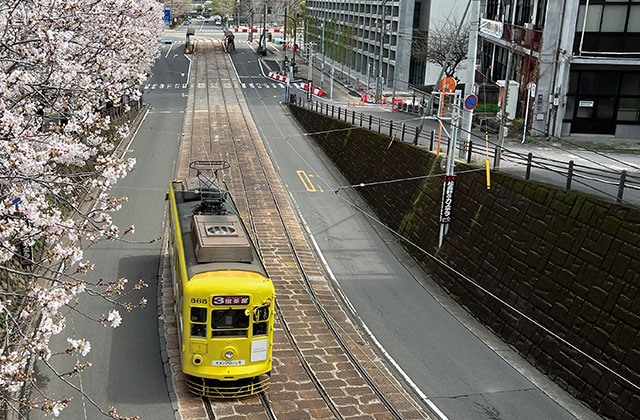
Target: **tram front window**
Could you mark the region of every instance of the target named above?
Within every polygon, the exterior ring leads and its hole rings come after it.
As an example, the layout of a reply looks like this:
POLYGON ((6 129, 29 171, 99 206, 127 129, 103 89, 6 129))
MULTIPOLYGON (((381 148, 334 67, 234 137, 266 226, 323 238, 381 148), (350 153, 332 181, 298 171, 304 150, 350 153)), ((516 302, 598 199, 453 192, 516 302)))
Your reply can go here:
POLYGON ((190 316, 191 325, 190 329, 190 333, 191 337, 200 338, 207 338, 207 309, 200 307, 191 307, 190 316))
POLYGON ((248 335, 249 318, 245 309, 227 309, 223 310, 212 310, 212 337, 231 336, 240 336, 247 337, 248 335))
POLYGON ((269 306, 264 306, 255 309, 254 316, 253 330, 252 335, 255 336, 266 335, 268 328, 269 310, 269 306))

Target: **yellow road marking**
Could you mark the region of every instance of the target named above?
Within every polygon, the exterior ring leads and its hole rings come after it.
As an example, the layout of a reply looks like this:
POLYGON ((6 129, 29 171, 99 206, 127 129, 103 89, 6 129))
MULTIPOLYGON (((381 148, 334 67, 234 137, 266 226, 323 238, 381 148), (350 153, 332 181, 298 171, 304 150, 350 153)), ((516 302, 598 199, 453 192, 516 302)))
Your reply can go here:
POLYGON ((296 171, 303 184, 308 192, 316 192, 317 190, 306 173, 306 172, 302 170, 297 170, 299 171, 296 171))

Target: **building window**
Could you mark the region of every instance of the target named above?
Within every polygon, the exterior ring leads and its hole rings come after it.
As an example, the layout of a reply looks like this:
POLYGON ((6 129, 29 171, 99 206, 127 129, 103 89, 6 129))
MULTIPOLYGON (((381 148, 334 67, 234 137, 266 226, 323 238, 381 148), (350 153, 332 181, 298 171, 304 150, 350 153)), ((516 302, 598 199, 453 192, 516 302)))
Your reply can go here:
POLYGON ((640 74, 637 70, 624 72, 614 71, 572 70, 570 76, 564 120, 568 122, 576 118, 594 118, 621 123, 640 123, 640 74))
POLYGON ((580 0, 580 6, 577 19, 576 34, 574 45, 574 51, 580 53, 599 53, 604 54, 608 52, 615 53, 625 52, 634 55, 640 52, 640 0, 588 0, 580 0))

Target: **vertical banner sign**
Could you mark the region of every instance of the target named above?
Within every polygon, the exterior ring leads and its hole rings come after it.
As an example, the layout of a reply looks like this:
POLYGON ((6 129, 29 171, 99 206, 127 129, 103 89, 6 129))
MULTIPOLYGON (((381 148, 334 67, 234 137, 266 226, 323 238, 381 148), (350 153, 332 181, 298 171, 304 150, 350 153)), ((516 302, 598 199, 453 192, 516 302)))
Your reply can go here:
POLYGON ((307 86, 308 86, 307 96, 307 100, 310 102, 312 99, 313 86, 313 82, 312 80, 308 80, 307 86))
POLYGON ((454 191, 456 176, 449 175, 444 178, 442 201, 441 206, 440 222, 443 224, 447 224, 451 223, 452 219, 452 202, 454 191))
POLYGON ((171 22, 171 10, 169 9, 164 9, 164 13, 163 18, 164 23, 168 26, 170 26, 171 22))

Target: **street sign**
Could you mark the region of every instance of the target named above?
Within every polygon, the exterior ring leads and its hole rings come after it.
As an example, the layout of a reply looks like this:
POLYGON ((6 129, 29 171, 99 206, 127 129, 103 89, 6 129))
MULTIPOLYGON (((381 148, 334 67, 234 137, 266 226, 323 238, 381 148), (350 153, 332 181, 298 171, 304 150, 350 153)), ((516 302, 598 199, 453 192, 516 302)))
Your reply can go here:
POLYGON ((469 110, 473 110, 477 105, 478 103, 478 99, 476 95, 474 94, 470 94, 465 98, 464 105, 465 109, 469 110))
POLYGON ((440 92, 451 93, 455 91, 456 85, 456 80, 451 77, 444 77, 438 84, 438 89, 440 92))
POLYGON ((527 89, 529 90, 530 94, 531 97, 534 98, 536 94, 537 85, 533 82, 529 82, 527 85, 527 89))
POLYGON ((452 175, 447 175, 444 180, 440 217, 440 222, 443 224, 450 224, 452 220, 452 203, 454 191, 456 176, 452 175))
POLYGON ((166 25, 169 26, 171 22, 171 10, 169 9, 164 9, 164 11, 163 20, 166 25))

